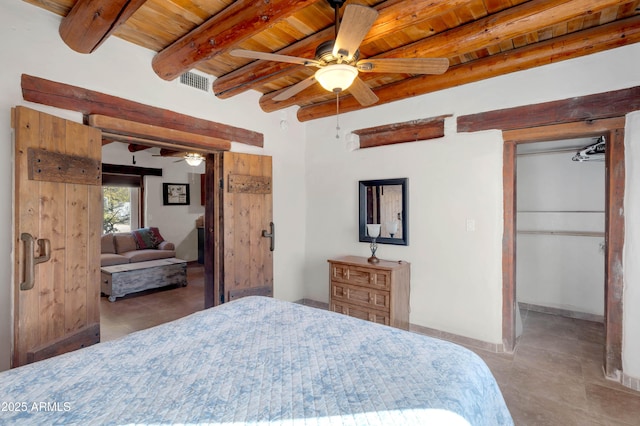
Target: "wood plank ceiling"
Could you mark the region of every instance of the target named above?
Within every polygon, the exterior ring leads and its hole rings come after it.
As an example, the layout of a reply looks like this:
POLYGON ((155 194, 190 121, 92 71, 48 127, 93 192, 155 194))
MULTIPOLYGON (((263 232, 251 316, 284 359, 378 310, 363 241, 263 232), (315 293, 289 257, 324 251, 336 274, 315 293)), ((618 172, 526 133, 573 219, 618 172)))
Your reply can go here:
MULTIPOLYGON (((159 52, 149 65, 162 79, 171 80, 193 68, 216 77, 212 89, 218 98, 227 99, 248 90, 263 92, 260 102, 262 109, 269 112, 299 104, 298 119, 305 121, 335 114, 335 96, 316 83, 285 101, 276 102, 273 98, 290 86, 312 75, 316 68, 293 64, 235 57, 228 52, 237 48, 276 53, 312 59, 319 44, 334 38, 334 11, 327 0, 23 0, 63 16, 59 34, 72 49, 89 54, 111 35, 159 52)), ((361 77, 379 98, 377 105, 547 64, 594 53, 640 41, 640 0, 385 0, 346 0, 375 8, 380 14, 360 46, 360 58, 393 58, 444 57, 450 61, 450 69, 442 75, 420 75, 360 72, 361 77)), ((341 95, 340 110, 346 112, 364 108, 347 91, 341 95)))

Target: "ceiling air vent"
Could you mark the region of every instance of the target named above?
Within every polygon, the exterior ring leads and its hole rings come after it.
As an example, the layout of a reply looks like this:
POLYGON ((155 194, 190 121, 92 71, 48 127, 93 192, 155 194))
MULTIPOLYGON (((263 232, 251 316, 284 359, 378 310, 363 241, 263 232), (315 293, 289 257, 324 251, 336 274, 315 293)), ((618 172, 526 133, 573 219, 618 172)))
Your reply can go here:
POLYGON ((187 86, 200 90, 207 93, 209 92, 209 79, 206 77, 189 71, 184 73, 180 77, 180 83, 187 86))

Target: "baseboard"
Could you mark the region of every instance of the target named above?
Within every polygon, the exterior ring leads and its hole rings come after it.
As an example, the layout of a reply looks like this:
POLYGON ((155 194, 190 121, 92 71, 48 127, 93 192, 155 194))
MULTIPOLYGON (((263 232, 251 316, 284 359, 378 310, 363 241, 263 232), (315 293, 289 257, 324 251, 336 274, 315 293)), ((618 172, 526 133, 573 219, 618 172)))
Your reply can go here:
POLYGON ((604 316, 600 315, 593 314, 557 308, 543 306, 521 302, 517 302, 521 310, 526 310, 543 313, 561 316, 571 318, 595 322, 604 323, 604 316))
POLYGON ((621 382, 624 386, 632 389, 636 391, 640 391, 640 378, 637 378, 629 376, 623 373, 622 374, 622 378, 621 382))
POLYGON ((422 326, 413 324, 410 324, 410 331, 418 334, 422 334, 427 336, 432 337, 473 348, 496 353, 500 353, 504 352, 504 344, 491 343, 467 337, 422 326))
MULTIPOLYGON (((496 353, 504 352, 504 348, 503 344, 498 344, 490 343, 479 340, 457 335, 452 333, 445 332, 413 324, 410 324, 409 331, 420 334, 445 340, 465 346, 496 353)), ((329 306, 328 303, 320 302, 310 299, 303 298, 295 302, 296 303, 322 309, 328 310, 329 306)))
POLYGON ((329 304, 324 302, 321 302, 310 299, 303 298, 296 301, 293 303, 296 303, 317 308, 327 310, 329 309, 329 304))

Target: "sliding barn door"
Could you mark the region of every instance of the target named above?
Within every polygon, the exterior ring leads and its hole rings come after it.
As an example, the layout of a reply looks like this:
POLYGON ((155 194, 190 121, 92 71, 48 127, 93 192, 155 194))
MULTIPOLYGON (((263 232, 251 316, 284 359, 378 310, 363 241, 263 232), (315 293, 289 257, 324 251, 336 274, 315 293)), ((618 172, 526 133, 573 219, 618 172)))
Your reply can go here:
POLYGON ((15 146, 14 285, 14 330, 12 354, 12 367, 19 366, 98 342, 100 336, 99 311, 100 241, 102 217, 101 178, 101 134, 99 130, 23 107, 16 107, 13 111, 13 126, 15 130, 15 146))
POLYGON ((219 202, 219 215, 216 216, 214 254, 214 305, 250 295, 273 296, 273 251, 275 247, 275 231, 272 216, 272 157, 237 153, 225 152, 216 154, 216 168, 219 180, 214 196, 219 202))

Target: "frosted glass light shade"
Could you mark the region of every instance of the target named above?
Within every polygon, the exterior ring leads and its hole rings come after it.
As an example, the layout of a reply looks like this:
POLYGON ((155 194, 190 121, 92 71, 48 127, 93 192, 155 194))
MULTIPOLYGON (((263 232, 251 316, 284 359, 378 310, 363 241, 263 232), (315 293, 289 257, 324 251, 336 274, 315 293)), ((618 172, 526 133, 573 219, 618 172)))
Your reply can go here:
POLYGON ((367 224, 366 226, 368 235, 373 238, 377 238, 380 234, 381 226, 380 224, 367 224))
POLYGON ((397 233, 398 229, 398 223, 394 221, 390 221, 392 222, 386 222, 385 225, 386 229, 389 234, 393 234, 397 233))
POLYGON ((358 74, 357 68, 344 64, 332 64, 319 69, 315 72, 315 79, 327 90, 333 92, 339 92, 347 89, 354 81, 358 74))
POLYGON ((184 158, 188 165, 195 167, 201 164, 204 159, 204 158, 201 154, 195 153, 187 153, 184 158))

